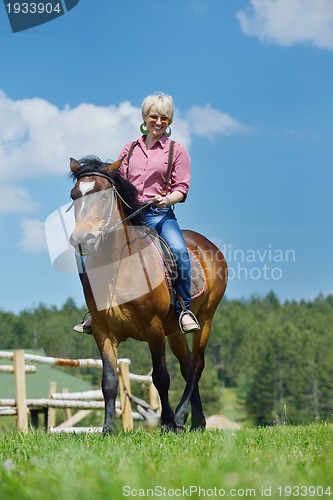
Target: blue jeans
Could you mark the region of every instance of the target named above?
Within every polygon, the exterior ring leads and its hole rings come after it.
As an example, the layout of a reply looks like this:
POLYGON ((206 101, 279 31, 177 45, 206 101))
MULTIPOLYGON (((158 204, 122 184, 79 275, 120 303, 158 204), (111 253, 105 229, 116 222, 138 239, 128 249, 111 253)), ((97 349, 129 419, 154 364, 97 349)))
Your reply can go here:
MULTIPOLYGON (((178 292, 183 299, 186 309, 190 309, 191 296, 190 292, 191 280, 191 272, 189 255, 186 246, 183 236, 173 210, 171 207, 157 208, 151 205, 150 205, 144 209, 143 216, 145 223, 148 227, 155 229, 158 234, 167 242, 174 256, 177 266, 177 276, 175 284, 178 292)), ((182 309, 178 301, 176 301, 175 306, 178 313, 182 312, 182 309)))

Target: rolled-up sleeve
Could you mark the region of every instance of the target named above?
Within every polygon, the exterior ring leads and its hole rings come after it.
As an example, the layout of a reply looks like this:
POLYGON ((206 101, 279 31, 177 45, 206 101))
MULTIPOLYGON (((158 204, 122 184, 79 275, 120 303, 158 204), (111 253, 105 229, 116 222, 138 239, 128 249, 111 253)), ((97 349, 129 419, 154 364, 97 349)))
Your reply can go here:
POLYGON ((169 188, 169 192, 179 191, 184 195, 184 199, 181 201, 185 201, 189 190, 190 185, 191 171, 191 163, 190 156, 182 145, 178 143, 175 143, 174 157, 169 188))

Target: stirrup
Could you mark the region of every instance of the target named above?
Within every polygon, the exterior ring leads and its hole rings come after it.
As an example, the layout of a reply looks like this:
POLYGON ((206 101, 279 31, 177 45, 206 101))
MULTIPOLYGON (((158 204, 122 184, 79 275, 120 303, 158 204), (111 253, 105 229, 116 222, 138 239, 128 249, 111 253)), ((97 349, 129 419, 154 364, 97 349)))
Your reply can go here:
POLYGON ((79 333, 92 334, 92 327, 90 326, 86 326, 84 325, 86 318, 90 313, 90 311, 87 311, 84 315, 82 320, 80 324, 75 325, 73 328, 73 330, 79 333))
POLYGON ((182 334, 186 334, 200 329, 200 325, 196 317, 192 311, 188 310, 182 310, 179 316, 179 327, 182 334), (193 322, 188 324, 189 325, 184 325, 182 324, 182 320, 183 316, 189 314, 193 320, 193 322))

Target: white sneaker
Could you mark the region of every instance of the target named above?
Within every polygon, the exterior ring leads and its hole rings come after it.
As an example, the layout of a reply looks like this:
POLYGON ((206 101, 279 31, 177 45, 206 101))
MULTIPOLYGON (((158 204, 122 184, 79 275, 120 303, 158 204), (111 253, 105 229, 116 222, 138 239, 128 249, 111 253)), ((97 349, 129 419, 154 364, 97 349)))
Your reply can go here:
POLYGON ((191 333, 192 332, 200 329, 200 326, 198 321, 194 314, 190 311, 183 311, 180 315, 179 319, 179 323, 180 329, 183 334, 191 333))
POLYGON ((92 320, 90 314, 86 320, 84 318, 83 321, 79 324, 75 325, 73 328, 74 331, 81 333, 92 334, 92 320))

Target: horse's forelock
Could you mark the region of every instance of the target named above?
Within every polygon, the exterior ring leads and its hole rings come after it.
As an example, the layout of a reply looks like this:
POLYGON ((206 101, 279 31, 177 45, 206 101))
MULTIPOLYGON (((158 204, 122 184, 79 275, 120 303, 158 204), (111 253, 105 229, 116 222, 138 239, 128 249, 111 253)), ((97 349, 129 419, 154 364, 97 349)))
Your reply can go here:
POLYGON ((111 179, 112 177, 109 173, 103 170, 111 162, 107 163, 103 162, 99 157, 90 155, 92 156, 87 156, 83 158, 78 161, 78 166, 70 173, 70 177, 75 181, 86 173, 95 172, 101 172, 106 175, 111 179))

